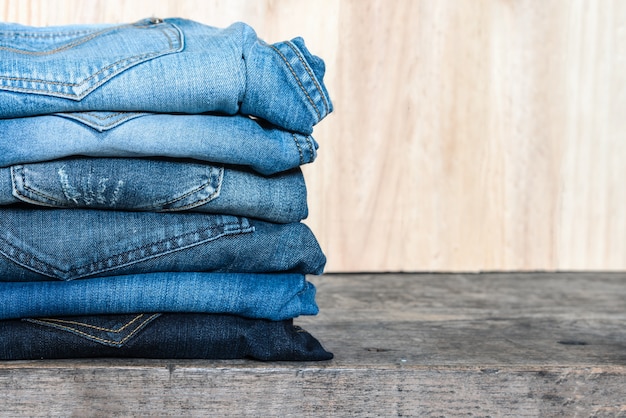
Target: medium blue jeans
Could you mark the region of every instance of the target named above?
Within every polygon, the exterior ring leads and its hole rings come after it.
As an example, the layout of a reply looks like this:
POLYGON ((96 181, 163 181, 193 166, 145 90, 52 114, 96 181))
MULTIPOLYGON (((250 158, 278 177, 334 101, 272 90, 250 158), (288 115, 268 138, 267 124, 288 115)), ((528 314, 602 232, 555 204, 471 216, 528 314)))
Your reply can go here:
POLYGON ((324 349, 316 338, 301 328, 294 325, 292 320, 272 321, 246 318, 232 315, 168 313, 162 314, 142 314, 39 318, 0 321, 0 360, 18 360, 41 359, 112 357, 156 358, 235 359, 248 358, 265 361, 315 361, 332 359, 333 355, 324 349))
POLYGON ((303 223, 276 224, 242 217, 197 213, 166 213, 76 209, 23 209, 0 209, 0 281, 18 282, 25 281, 62 280, 159 272, 208 272, 271 273, 284 272, 306 274, 321 274, 326 260, 312 231, 303 223))
POLYGON ((249 170, 238 170, 234 168, 189 161, 155 159, 117 158, 73 158, 34 164, 15 165, 9 168, 0 168, 0 205, 23 203, 61 208, 81 208, 171 212, 192 211, 233 215, 257 218, 271 222, 284 223, 297 222, 308 216, 305 181, 299 168, 271 176, 262 176, 249 170))
POLYGON ((190 273, 164 272, 94 278, 70 281, 0 282, 0 320, 30 317, 140 313, 153 312, 182 312, 235 314, 243 317, 282 320, 304 315, 314 315, 319 312, 315 300, 315 287, 301 274, 190 273))
MULTIPOLYGON (((318 145, 310 136, 288 132, 243 116, 183 115, 136 113, 90 112, 39 116, 0 120, 0 167, 53 160, 77 155, 95 157, 155 157, 192 159, 216 163, 249 167, 260 173, 268 175, 287 170, 311 162, 316 158, 318 145)), ((0 91, 0 107, 3 96, 0 91)))
POLYGON ((301 38, 270 45, 258 39, 253 29, 242 23, 236 23, 222 30, 188 20, 176 19, 147 19, 133 24, 111 25, 79 25, 59 27, 32 27, 6 23, 0 25, 0 119, 64 112, 87 111, 144 111, 160 113, 218 113, 232 115, 238 113, 263 119, 286 130, 310 134, 314 125, 333 110, 323 80, 325 68, 323 61, 309 52, 301 38))

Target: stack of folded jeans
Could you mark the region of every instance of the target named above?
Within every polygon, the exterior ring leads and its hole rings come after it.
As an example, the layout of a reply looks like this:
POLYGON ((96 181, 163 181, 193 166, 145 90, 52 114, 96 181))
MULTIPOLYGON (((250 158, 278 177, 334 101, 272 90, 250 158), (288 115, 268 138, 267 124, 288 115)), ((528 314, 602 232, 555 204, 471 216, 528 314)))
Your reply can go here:
POLYGON ((310 135, 314 126, 333 109, 323 82, 324 63, 309 53, 301 38, 274 44, 263 43, 250 27, 240 22, 222 30, 184 19, 150 19, 126 25, 80 25, 40 28, 5 23, 0 25, 0 295, 0 359, 103 357, 194 358, 252 358, 262 360, 323 360, 333 358, 312 335, 292 323, 295 316, 316 314, 315 289, 305 275, 322 273, 326 259, 312 233, 302 221, 307 215, 306 189, 300 166, 316 159, 317 145, 310 135))

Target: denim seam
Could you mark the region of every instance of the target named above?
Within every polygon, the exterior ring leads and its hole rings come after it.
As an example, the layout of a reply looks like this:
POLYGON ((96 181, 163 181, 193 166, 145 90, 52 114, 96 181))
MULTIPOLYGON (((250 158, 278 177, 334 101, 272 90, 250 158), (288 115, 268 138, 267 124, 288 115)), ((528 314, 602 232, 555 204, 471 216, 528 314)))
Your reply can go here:
POLYGON ((135 335, 142 329, 144 325, 160 314, 154 314, 138 325, 135 329, 122 339, 118 341, 97 337, 91 334, 84 332, 72 327, 55 324, 50 324, 49 322, 37 320, 38 319, 30 320, 34 323, 37 323, 41 325, 53 325, 55 328, 60 329, 83 336, 101 343, 112 345, 121 346, 127 341, 135 335))
POLYGON ((13 187, 13 191, 20 197, 24 200, 30 203, 43 205, 53 207, 63 207, 62 202, 55 198, 37 190, 30 188, 26 183, 26 178, 23 169, 23 165, 11 166, 11 175, 13 179, 15 185, 15 179, 19 176, 21 179, 22 184, 22 188, 26 191, 38 196, 43 199, 51 201, 56 203, 56 205, 53 203, 43 202, 40 200, 36 200, 22 193, 20 189, 16 187, 13 187), (15 171, 19 171, 19 174, 15 171))
MULTIPOLYGON (((115 125, 120 124, 137 117, 136 115, 140 114, 140 112, 133 112, 132 114, 126 115, 122 118, 115 119, 115 120, 108 123, 107 124, 97 125, 100 128, 108 128, 115 125)), ((72 115, 71 118, 79 120, 88 126, 93 127, 91 121, 87 118, 81 115, 77 116, 78 115, 72 115)), ((105 118, 102 118, 95 115, 90 115, 93 117, 102 121, 105 120, 110 119, 114 117, 122 114, 124 112, 120 112, 105 118)))
POLYGON ((306 142, 309 148, 310 153, 311 157, 311 161, 314 159, 315 153, 314 147, 311 140, 310 136, 306 136, 306 142))
POLYGON ((49 38, 73 36, 83 34, 97 33, 109 30, 115 30, 122 27, 129 26, 134 26, 140 29, 152 26, 154 24, 151 19, 143 19, 134 23, 114 26, 94 32, 94 30, 87 28, 80 30, 76 29, 72 30, 68 30, 61 32, 57 31, 56 28, 52 27, 52 31, 42 32, 32 32, 32 29, 24 30, 20 30, 0 31, 0 36, 9 37, 15 37, 15 36, 27 38, 49 38))
MULTIPOLYGON (((125 24, 101 30, 93 33, 89 36, 87 36, 64 45, 55 49, 44 51, 27 51, 16 48, 4 47, 0 47, 0 50, 4 50, 13 52, 20 53, 27 55, 39 55, 37 56, 50 55, 65 50, 70 49, 78 45, 85 43, 94 39, 106 33, 123 28, 134 26, 134 24, 125 24)), ((55 36, 49 36, 51 38, 55 36)))
POLYGON ((306 293, 310 290, 310 286, 308 282, 307 284, 306 277, 303 276, 301 280, 301 285, 302 289, 295 294, 299 297, 306 293))
MULTIPOLYGON (((43 322, 47 324, 52 324, 56 325, 61 324, 75 325, 100 331, 115 333, 119 333, 123 331, 137 321, 146 314, 141 313, 136 315, 133 319, 127 322, 122 326, 116 329, 112 328, 106 328, 93 325, 85 322, 65 320, 58 318, 28 318, 29 322, 36 321, 43 322)), ((161 314, 155 314, 150 317, 155 317, 161 314)))
MULTIPOLYGON (((126 112, 119 112, 113 113, 103 117, 98 114, 98 112, 84 112, 83 114, 89 115, 93 118, 100 120, 108 120, 114 117, 124 114, 126 114, 126 112)), ((77 116, 72 116, 78 118, 84 118, 82 119, 87 120, 87 118, 85 118, 81 115, 77 116)), ((133 112, 133 114, 140 113, 138 112, 133 112)), ((130 117, 128 115, 124 117, 130 117)))
MULTIPOLYGON (((224 168, 220 167, 217 174, 218 178, 217 185, 214 192, 205 198, 197 200, 195 202, 179 207, 168 209, 160 209, 164 212, 170 212, 181 211, 200 206, 212 200, 220 194, 223 176, 224 168)), ((169 205, 182 200, 209 187, 213 187, 213 176, 214 178, 213 170, 218 167, 211 167, 211 179, 195 189, 179 197, 163 203, 162 206, 169 205)))
POLYGON ((97 116, 94 112, 75 112, 70 113, 54 113, 53 116, 61 117, 66 119, 77 120, 87 126, 99 132, 101 132, 110 128, 118 126, 128 121, 150 114, 149 112, 120 112, 104 117, 97 116), (83 116, 83 113, 101 121, 107 120, 123 114, 125 117, 118 118, 106 124, 93 123, 90 119, 83 116))
POLYGON ((86 30, 79 30, 60 32, 55 31, 47 33, 34 33, 30 31, 21 31, 17 30, 5 31, 0 31, 0 37, 11 37, 34 38, 50 38, 61 37, 74 36, 84 34, 94 33, 94 31, 85 29, 86 30))
POLYGON ((94 119, 103 120, 107 120, 122 115, 126 115, 121 119, 116 120, 124 120, 135 116, 144 114, 146 112, 118 112, 110 114, 106 116, 101 116, 100 113, 102 112, 76 112, 76 115, 72 113, 72 116, 78 119, 89 120, 82 115, 88 115, 94 119))
POLYGON ((322 118, 320 111, 302 83, 300 79, 295 71, 282 52, 277 48, 273 45, 267 45, 271 48, 280 56, 292 74, 300 88, 303 92, 314 109, 318 116, 318 120, 322 118))
MULTIPOLYGON (((213 179, 215 176, 214 172, 210 174, 211 179, 181 196, 166 201, 157 205, 138 206, 132 209, 139 210, 147 210, 152 209, 164 212, 169 212, 182 211, 202 205, 212 200, 221 193, 221 178, 223 178, 223 173, 224 167, 219 167, 217 177, 218 177, 216 190, 204 199, 198 199, 192 203, 179 207, 168 209, 162 207, 173 204, 177 202, 185 199, 209 187, 214 187, 213 179)), ((22 165, 11 166, 11 174, 15 179, 18 175, 21 179, 22 187, 26 192, 51 202, 46 202, 34 199, 30 196, 28 196, 21 192, 20 188, 14 187, 13 189, 16 194, 25 201, 35 204, 40 204, 45 206, 67 208, 76 206, 69 205, 51 195, 37 189, 30 187, 27 182, 22 165), (19 174, 15 173, 18 169, 19 174)), ((212 171, 217 167, 210 167, 212 171)))
MULTIPOLYGON (((131 57, 135 60, 131 62, 130 59, 120 60, 104 68, 78 83, 69 83, 41 80, 37 80, 13 77, 0 77, 0 81, 2 79, 16 81, 38 82, 39 83, 65 86, 72 87, 79 87, 86 84, 101 73, 118 64, 124 61, 130 61, 126 66, 128 66, 134 62, 138 63, 164 54, 162 51, 157 53, 147 54, 140 56, 131 57)), ((101 85, 108 80, 106 78, 95 84, 88 90, 81 94, 71 94, 55 91, 12 86, 5 86, 14 91, 38 94, 45 94, 70 98, 74 97, 81 98, 85 97, 88 93, 96 89, 101 85), (46 93, 39 93, 42 91, 46 93)), ((109 78, 113 77, 123 71, 118 71, 109 78)))
POLYGON ((299 50, 294 46, 292 42, 286 40, 285 44, 289 46, 293 51, 300 61, 305 70, 309 75, 320 95, 322 99, 324 106, 329 113, 330 107, 323 91, 311 69, 307 63, 302 56, 299 50))
MULTIPOLYGON (((133 62, 133 60, 142 60, 164 53, 162 52, 154 52, 154 53, 138 55, 122 59, 110 64, 107 66, 101 69, 87 78, 79 82, 73 83, 69 82, 53 81, 37 79, 32 79, 21 77, 16 77, 0 76, 1 79, 16 81, 20 81, 35 82, 56 85, 75 87, 83 85, 103 72, 117 65, 122 62, 127 61, 133 62)), ((15 87, 14 88, 26 91, 37 91, 39 90, 15 87)))
POLYGON ((300 165, 303 165, 305 162, 303 152, 298 139, 295 133, 292 133, 292 138, 293 136, 294 141, 299 153, 300 163, 300 165))
POLYGON ((5 240, 0 239, 0 254, 4 255, 9 260, 16 264, 32 270, 38 273, 49 277, 56 278, 62 276, 65 272, 62 270, 50 265, 39 258, 13 245, 5 240), (20 253, 28 257, 26 261, 22 261, 15 259, 18 258, 20 253), (10 248, 7 252, 4 247, 10 248), (35 266, 36 263, 40 266, 35 266))
MULTIPOLYGON (((150 21, 145 19, 131 24, 117 25, 94 32, 93 30, 81 30, 61 32, 41 33, 34 33, 26 31, 0 31, 0 36, 5 37, 17 37, 34 39, 39 38, 49 38, 47 39, 62 37, 92 34, 79 40, 76 40, 53 50, 39 53, 39 55, 45 55, 55 53, 62 50, 68 49, 89 41, 105 33, 133 26, 140 29, 149 27, 153 25, 147 25, 143 22, 148 22, 150 21)), ((1 47, 0 50, 16 51, 23 52, 26 54, 37 54, 37 52, 31 51, 25 51, 17 48, 1 47)), ((160 30, 164 28, 156 28, 160 30)))
POLYGON ((127 62, 123 64, 124 69, 119 69, 113 74, 105 77, 81 94, 70 94, 56 91, 44 90, 44 93, 40 93, 43 89, 36 89, 13 86, 4 86, 12 91, 27 92, 52 95, 60 97, 77 98, 82 98, 103 84, 111 78, 117 75, 126 69, 141 62, 166 54, 171 53, 175 51, 171 36, 174 36, 178 38, 177 42, 180 48, 183 44, 183 38, 177 36, 175 31, 169 34, 166 32, 166 28, 156 28, 163 34, 167 40, 169 48, 161 51, 127 57, 119 60, 101 69, 87 78, 77 83, 73 83, 32 79, 21 77, 8 77, 0 76, 0 80, 24 81, 42 83, 48 85, 56 85, 68 87, 81 87, 97 76, 113 67, 118 66, 122 63, 127 62))
POLYGON ((240 221, 236 223, 224 223, 219 225, 172 237, 165 240, 154 242, 117 254, 80 266, 64 269, 54 266, 38 257, 33 255, 9 242, 4 239, 0 239, 0 253, 16 264, 21 265, 43 275, 54 278, 64 280, 72 280, 117 269, 139 263, 193 247, 228 236, 254 232, 254 226, 244 227, 240 221), (222 229, 224 232, 215 235, 211 235, 206 238, 188 244, 147 255, 139 259, 123 261, 117 264, 112 264, 105 268, 96 268, 96 266, 106 264, 117 258, 118 259, 141 251, 153 246, 169 242, 175 241, 181 238, 200 234, 214 229, 222 229), (6 247, 10 248, 15 252, 23 254, 29 259, 23 262, 17 260, 1 247, 6 247), (227 228, 234 226, 239 227, 228 232, 227 228), (86 273, 77 273, 86 270, 86 273), (39 264, 39 267, 35 266, 35 263, 39 264))
POLYGON ((208 228, 159 241, 136 248, 132 250, 120 253, 109 257, 104 260, 93 262, 85 266, 68 269, 68 273, 76 272, 81 269, 85 269, 89 266, 93 270, 87 273, 79 274, 74 278, 80 278, 95 274, 113 270, 163 256, 169 254, 200 245, 203 243, 213 241, 225 236, 240 234, 253 231, 242 228, 241 223, 234 223, 226 224, 214 227, 208 228), (215 229, 225 229, 222 233, 210 236, 205 239, 165 251, 149 255, 137 260, 123 262, 117 265, 112 265, 108 268, 98 269, 93 268, 94 264, 103 264, 113 259, 123 257, 150 247, 164 243, 174 241, 185 236, 196 235, 200 232, 204 232, 215 229), (226 232, 228 226, 239 226, 238 230, 226 232))

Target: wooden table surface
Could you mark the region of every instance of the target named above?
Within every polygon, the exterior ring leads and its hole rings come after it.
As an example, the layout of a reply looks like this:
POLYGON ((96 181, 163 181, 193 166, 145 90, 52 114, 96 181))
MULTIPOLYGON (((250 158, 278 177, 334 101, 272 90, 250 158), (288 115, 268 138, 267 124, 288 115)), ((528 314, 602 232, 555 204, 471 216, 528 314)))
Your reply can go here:
POLYGON ((508 274, 423 274, 329 275, 309 278, 317 285, 320 315, 295 320, 335 353, 335 359, 327 362, 267 363, 251 361, 166 360, 124 360, 116 359, 0 362, 0 416, 493 416, 608 416, 626 416, 626 273, 514 273, 508 274))

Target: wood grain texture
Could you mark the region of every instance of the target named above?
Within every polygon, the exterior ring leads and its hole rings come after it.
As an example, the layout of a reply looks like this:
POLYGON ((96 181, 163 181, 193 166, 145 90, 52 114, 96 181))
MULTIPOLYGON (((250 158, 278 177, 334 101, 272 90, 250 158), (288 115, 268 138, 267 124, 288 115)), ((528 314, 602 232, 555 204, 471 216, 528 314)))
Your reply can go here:
POLYGON ((308 417, 331 416, 414 416, 615 417, 626 416, 626 336, 623 325, 626 320, 626 274, 509 274, 328 275, 313 279, 319 290, 320 315, 298 319, 299 324, 319 338, 336 356, 331 362, 269 363, 246 361, 167 360, 85 360, 0 362, 0 416, 303 416, 308 417))
POLYGON ((313 52, 326 59, 328 86, 335 104, 335 113, 316 128, 315 137, 321 145, 319 161, 305 168, 310 194, 310 224, 328 255, 328 271, 609 270, 626 270, 626 60, 626 3, 622 1, 430 0, 321 0, 313 2, 286 0, 136 0, 0 0, 0 19, 44 26, 80 22, 124 22, 148 16, 183 16, 221 27, 237 20, 247 21, 269 43, 302 35, 313 52))

